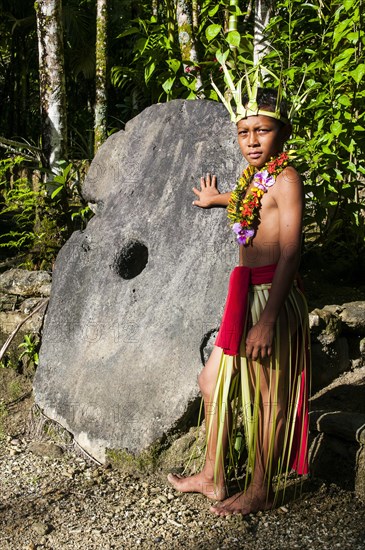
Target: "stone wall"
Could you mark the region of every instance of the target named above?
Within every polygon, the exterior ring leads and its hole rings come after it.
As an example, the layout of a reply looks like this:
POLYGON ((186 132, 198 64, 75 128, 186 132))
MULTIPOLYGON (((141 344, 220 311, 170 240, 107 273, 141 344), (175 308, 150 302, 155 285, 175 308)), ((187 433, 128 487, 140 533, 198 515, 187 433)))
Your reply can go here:
POLYGON ((365 302, 359 301, 340 305, 329 305, 322 309, 316 309, 310 313, 312 346, 313 376, 310 421, 310 427, 313 438, 310 460, 312 474, 355 490, 357 496, 365 502, 365 302))
POLYGON ((310 313, 309 318, 311 331, 313 371, 312 376, 312 390, 316 391, 330 383, 343 372, 365 365, 365 302, 358 301, 339 305, 328 305, 321 309, 315 309, 310 313))

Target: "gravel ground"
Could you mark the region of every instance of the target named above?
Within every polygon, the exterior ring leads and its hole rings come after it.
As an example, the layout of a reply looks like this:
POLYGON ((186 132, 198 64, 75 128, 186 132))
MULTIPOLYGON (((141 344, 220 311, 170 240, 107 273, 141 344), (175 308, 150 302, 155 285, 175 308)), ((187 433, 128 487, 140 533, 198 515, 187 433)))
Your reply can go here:
POLYGON ((247 550, 336 549, 365 550, 365 507, 354 497, 353 493, 317 480, 306 480, 300 497, 275 510, 242 518, 237 516, 225 518, 216 517, 210 513, 208 500, 199 495, 184 495, 176 493, 165 481, 165 475, 126 475, 115 469, 99 467, 73 452, 62 452, 61 448, 53 443, 38 444, 28 439, 7 437, 0 443, 0 481, 1 485, 0 506, 0 550, 37 549, 131 549, 138 548, 189 549, 243 549, 247 550))

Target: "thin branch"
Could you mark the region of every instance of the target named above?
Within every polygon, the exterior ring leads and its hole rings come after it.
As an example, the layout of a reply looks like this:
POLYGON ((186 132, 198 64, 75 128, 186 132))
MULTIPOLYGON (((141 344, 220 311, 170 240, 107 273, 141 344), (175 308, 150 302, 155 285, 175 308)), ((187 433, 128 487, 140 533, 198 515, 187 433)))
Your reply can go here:
POLYGON ((36 306, 34 310, 24 319, 23 319, 9 336, 2 347, 0 351, 0 361, 1 361, 9 346, 12 341, 20 329, 22 325, 38 311, 44 306, 48 304, 50 298, 46 298, 46 299, 36 306))
POLYGON ((33 145, 29 145, 29 143, 24 143, 20 141, 16 141, 15 139, 10 139, 0 136, 0 146, 17 155, 19 155, 19 150, 17 149, 22 149, 22 154, 26 160, 33 160, 37 157, 23 152, 24 148, 31 152, 37 153, 42 155, 42 149, 33 145))
POLYGON ((10 402, 6 403, 5 404, 6 407, 10 407, 14 405, 31 396, 32 395, 32 391, 28 391, 16 399, 10 402))
POLYGON ((0 142, 12 146, 20 148, 24 148, 28 149, 32 151, 41 152, 41 149, 38 147, 23 143, 15 140, 11 140, 2 136, 0 136, 0 142))
MULTIPOLYGON (((19 155, 19 151, 15 149, 0 142, 0 147, 5 149, 9 152, 19 155)), ((22 151, 22 156, 27 160, 34 161, 35 159, 35 157, 34 157, 23 152, 22 151)))

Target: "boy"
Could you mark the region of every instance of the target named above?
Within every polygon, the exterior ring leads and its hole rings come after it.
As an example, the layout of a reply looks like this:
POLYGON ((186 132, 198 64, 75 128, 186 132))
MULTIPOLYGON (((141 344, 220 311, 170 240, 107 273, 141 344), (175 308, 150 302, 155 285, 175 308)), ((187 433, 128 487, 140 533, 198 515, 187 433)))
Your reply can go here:
POLYGON ((198 379, 204 402, 208 437, 205 463, 201 473, 185 478, 169 473, 168 480, 178 490, 184 492, 200 492, 209 498, 220 502, 210 508, 212 512, 219 515, 254 513, 272 507, 275 500, 272 484, 273 475, 287 473, 293 467, 300 473, 307 473, 307 392, 306 383, 308 332, 308 316, 305 300, 295 282, 300 257, 303 205, 303 186, 297 171, 288 164, 287 155, 282 153, 284 144, 292 130, 286 118, 285 106, 281 103, 279 112, 276 91, 258 88, 255 98, 243 100, 244 109, 237 123, 238 141, 242 154, 249 164, 234 192, 221 194, 217 189, 215 176, 201 177, 201 189, 192 188, 198 198, 192 204, 202 208, 228 205, 228 214, 239 243, 239 266, 234 269, 231 277, 227 301, 220 330, 211 355, 198 379), (227 454, 229 437, 232 429, 232 414, 227 384, 231 385, 238 374, 241 380, 241 403, 248 453, 248 466, 244 491, 227 498, 223 460, 227 454))

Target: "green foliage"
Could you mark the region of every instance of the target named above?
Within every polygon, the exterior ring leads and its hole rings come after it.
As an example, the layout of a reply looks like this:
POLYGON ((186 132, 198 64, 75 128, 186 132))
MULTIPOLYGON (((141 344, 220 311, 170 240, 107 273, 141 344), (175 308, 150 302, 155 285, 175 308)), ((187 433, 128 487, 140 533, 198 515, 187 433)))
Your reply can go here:
POLYGON ((139 472, 143 473, 155 471, 158 464, 159 456, 161 452, 161 445, 157 442, 137 455, 134 455, 123 449, 107 449, 107 457, 113 467, 124 472, 139 472))
MULTIPOLYGON (((276 74, 282 73, 285 83, 285 92, 289 100, 299 92, 295 100, 304 105, 294 120, 294 135, 289 146, 297 151, 297 167, 304 177, 307 202, 305 222, 306 250, 321 246, 325 263, 330 256, 347 257, 343 270, 350 264, 357 264, 361 272, 365 232, 363 206, 365 169, 362 162, 365 145, 364 83, 365 65, 363 57, 364 35, 362 20, 362 0, 340 2, 336 0, 324 4, 319 0, 304 4, 299 0, 283 0, 276 3, 266 34, 272 50, 263 63, 276 74)), ((202 0, 199 16, 199 27, 195 34, 200 62, 198 67, 183 64, 178 46, 176 19, 169 2, 161 2, 158 20, 151 16, 151 5, 146 2, 142 4, 138 18, 128 24, 119 37, 125 43, 133 44, 133 55, 125 66, 113 67, 112 82, 132 98, 130 116, 148 103, 182 97, 192 99, 201 93, 196 88, 196 71, 200 71, 206 98, 218 99, 210 84, 211 74, 220 89, 224 89, 223 77, 216 59, 217 51, 225 52, 227 65, 237 81, 246 67, 252 65, 254 21, 249 12, 249 3, 202 0), (228 16, 230 22, 229 33, 227 25, 228 16)))
MULTIPOLYGON (((362 207, 365 192, 363 154, 365 148, 364 79, 365 72, 364 47, 363 0, 315 0, 308 4, 297 0, 278 0, 273 6, 272 16, 266 34, 273 49, 263 62, 277 75, 282 70, 286 83, 285 90, 289 100, 300 86, 306 99, 301 110, 294 120, 294 131, 290 146, 297 150, 298 169, 304 175, 307 203, 305 222, 306 250, 321 247, 324 262, 341 257, 342 272, 352 266, 364 267, 364 215, 362 207)), ((157 17, 152 14, 152 1, 110 0, 108 36, 110 78, 108 114, 110 132, 118 130, 125 122, 151 104, 176 98, 197 98, 218 99, 210 84, 211 75, 220 89, 224 89, 223 76, 216 58, 218 51, 227 52, 227 64, 236 80, 241 76, 245 66, 251 66, 253 57, 254 2, 231 0, 199 0, 198 26, 194 26, 194 35, 199 63, 182 59, 175 1, 159 0, 157 17)), ((50 266, 57 250, 73 229, 84 226, 89 216, 88 208, 80 198, 79 188, 82 178, 74 164, 65 163, 51 183, 30 183, 30 174, 23 171, 25 151, 21 162, 11 157, 0 164, 0 199, 3 209, 0 220, 4 235, 0 240, 0 252, 27 252, 27 266, 50 266)), ((0 133, 8 138, 23 134, 29 143, 39 144, 40 130, 35 13, 32 0, 1 3, 0 42, 0 133)), ((66 79, 68 102, 69 151, 73 158, 90 159, 93 153, 93 117, 95 66, 95 3, 90 0, 63 0, 63 11, 66 79)))
POLYGON ((364 30, 361 21, 362 0, 347 2, 333 1, 326 5, 322 3, 304 4, 298 0, 285 0, 277 4, 277 15, 271 19, 268 31, 270 41, 276 50, 264 60, 269 66, 279 72, 282 65, 289 101, 304 79, 309 91, 308 98, 294 121, 294 137, 291 141, 291 146, 297 149, 299 172, 305 175, 305 186, 307 201, 305 228, 308 248, 320 245, 327 256, 340 258, 346 256, 348 260, 346 269, 357 261, 360 271, 364 266, 362 261, 365 232, 363 204, 365 169, 363 163, 363 153, 365 149, 365 115, 363 107, 365 96, 364 78, 365 66, 363 62, 364 30))
POLYGON ((168 39, 167 23, 158 24, 155 20, 144 20, 139 18, 131 22, 132 26, 127 29, 119 35, 119 39, 127 38, 132 44, 131 55, 126 59, 127 63, 122 66, 114 66, 111 71, 111 80, 113 85, 122 89, 125 94, 129 94, 134 98, 132 102, 123 106, 123 115, 133 115, 148 104, 157 102, 163 90, 162 85, 169 76, 171 68, 165 61, 171 56, 173 44, 168 39))
POLYGON ((24 157, 18 156, 0 160, 0 200, 2 207, 0 214, 0 224, 3 230, 0 240, 0 249, 5 250, 7 255, 15 255, 21 253, 23 260, 23 265, 29 269, 39 268, 47 270, 51 267, 57 253, 61 246, 74 230, 83 228, 90 216, 90 210, 81 197, 80 188, 80 182, 85 170, 83 165, 76 166, 71 164, 61 163, 60 170, 51 180, 47 182, 40 176, 46 172, 42 169, 35 171, 26 165, 24 157))
POLYGON ((3 369, 12 369, 15 371, 19 370, 18 369, 18 364, 16 363, 11 359, 9 357, 6 353, 5 355, 0 362, 0 368, 3 369))
POLYGON ((18 348, 23 348, 23 350, 19 356, 19 362, 26 355, 30 361, 31 360, 37 367, 39 359, 38 353, 40 342, 38 338, 33 334, 28 335, 24 335, 24 341, 20 344, 19 344, 18 348))
POLYGON ((127 22, 127 28, 118 36, 124 43, 128 42, 133 44, 132 55, 127 57, 123 66, 113 66, 111 72, 111 80, 114 86, 121 88, 125 93, 133 95, 134 100, 131 105, 123 104, 123 114, 135 114, 147 104, 179 98, 195 99, 202 96, 217 100, 215 92, 211 90, 210 77, 212 72, 220 79, 219 65, 215 57, 216 49, 234 46, 238 52, 232 53, 232 63, 238 57, 243 60, 252 52, 251 33, 252 22, 246 23, 241 20, 238 27, 239 31, 233 31, 227 34, 224 32, 226 11, 236 15, 245 15, 238 6, 230 6, 227 10, 227 1, 214 2, 206 0, 202 3, 200 14, 200 24, 195 37, 200 59, 199 65, 182 59, 177 36, 178 32, 175 12, 168 1, 161 2, 167 9, 161 10, 158 21, 151 14, 150 8, 145 7, 138 19, 127 22), (202 76, 203 90, 197 88, 197 72, 202 76), (133 108, 131 112, 126 111, 128 106, 133 108))

